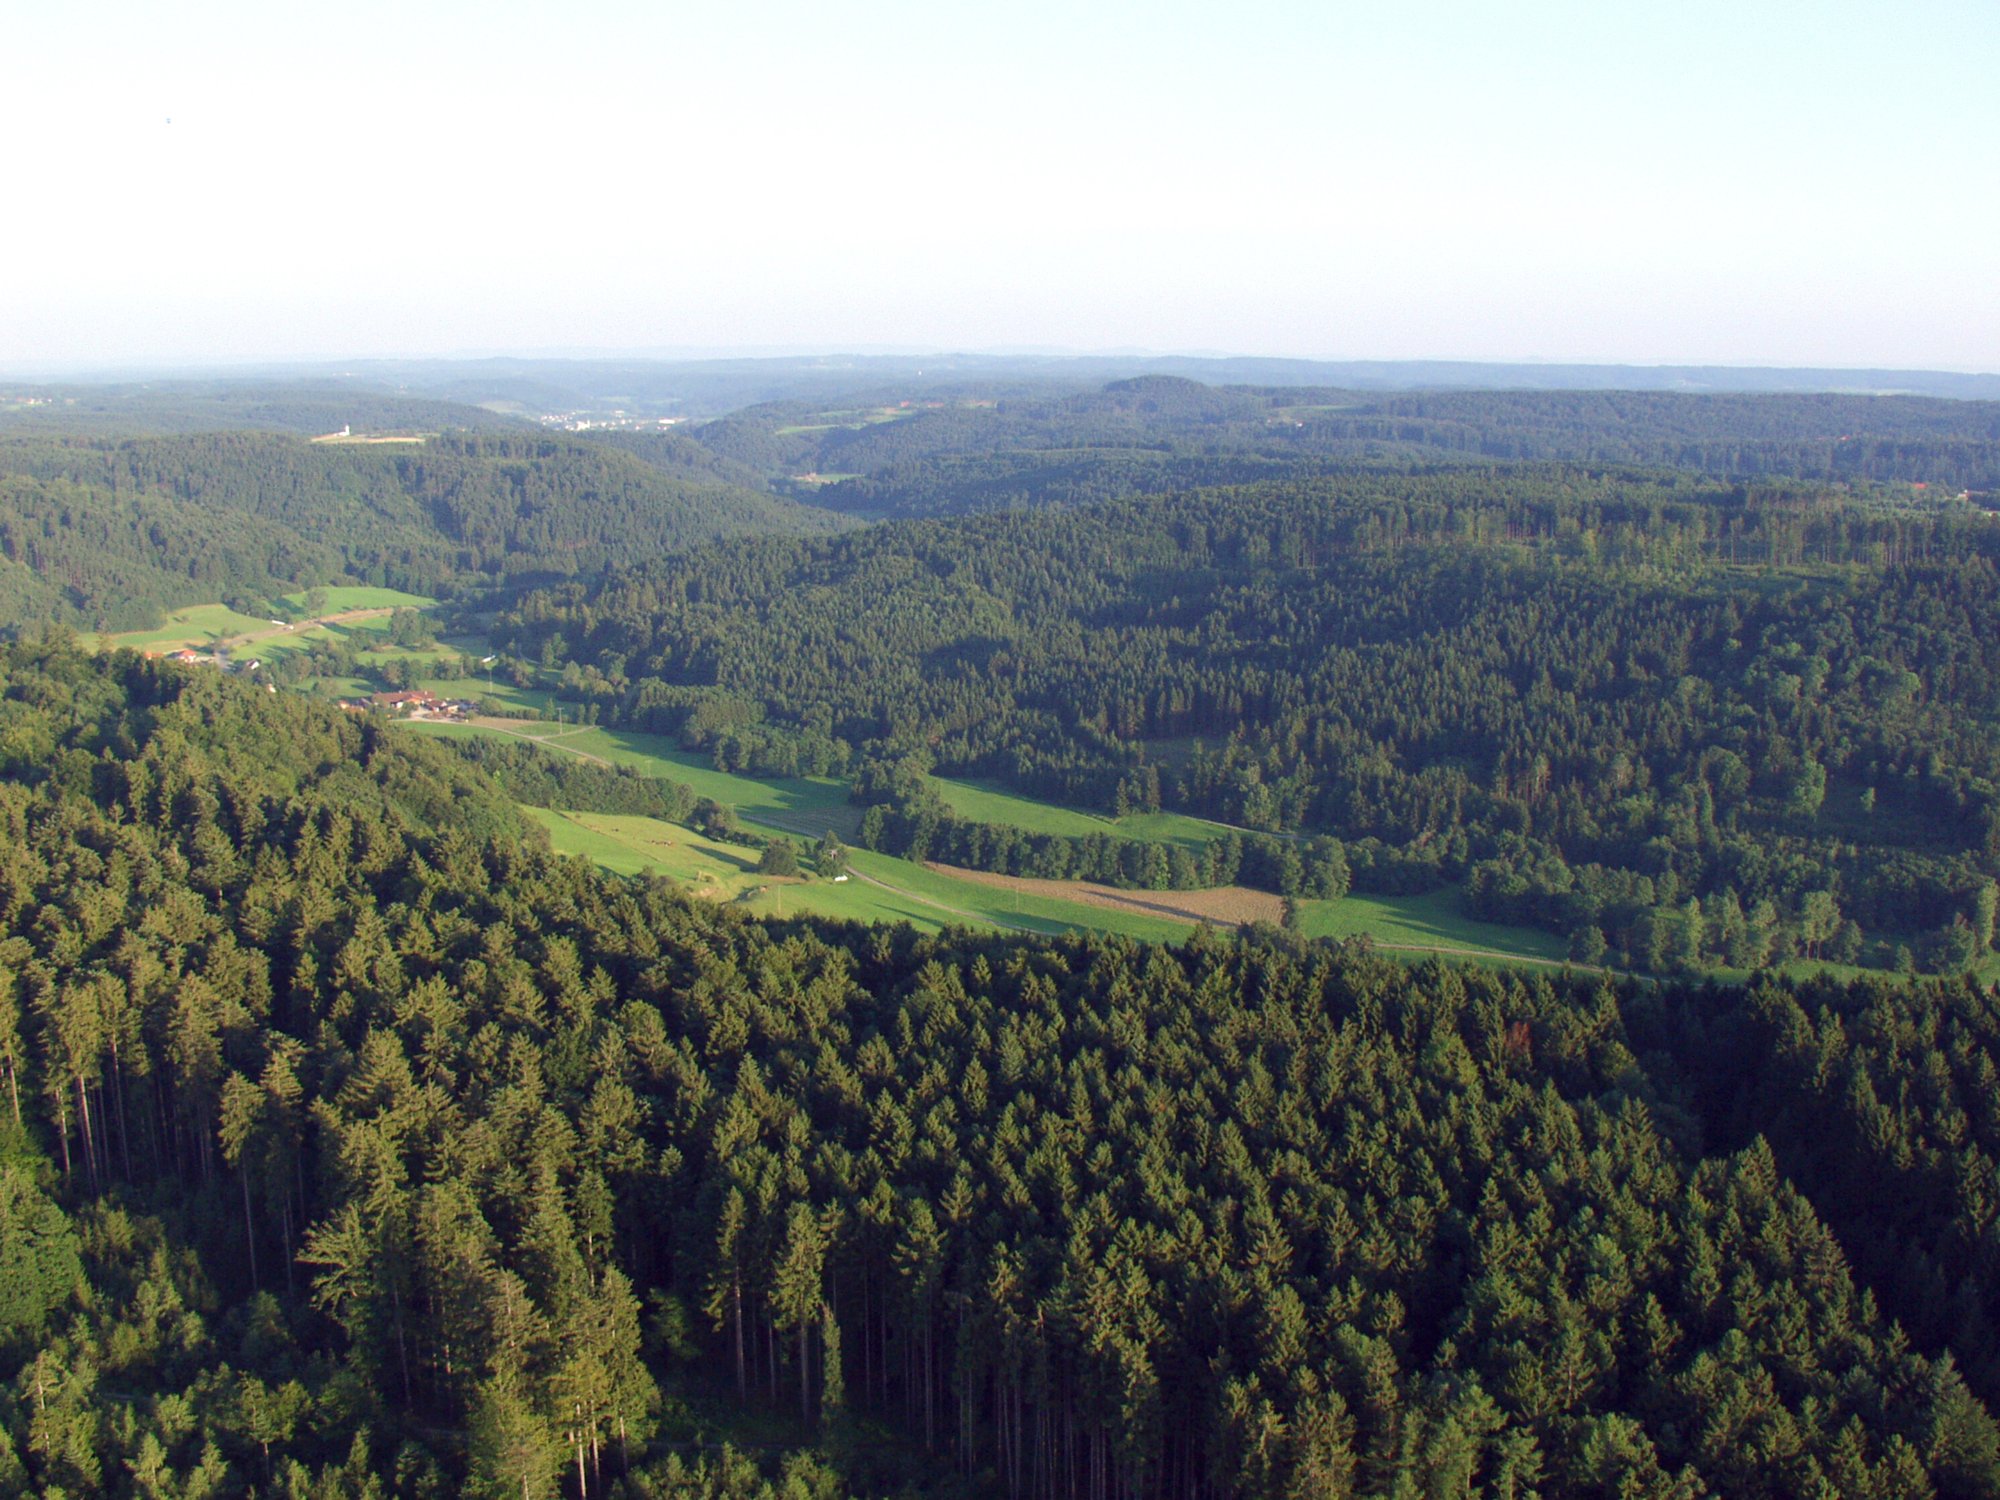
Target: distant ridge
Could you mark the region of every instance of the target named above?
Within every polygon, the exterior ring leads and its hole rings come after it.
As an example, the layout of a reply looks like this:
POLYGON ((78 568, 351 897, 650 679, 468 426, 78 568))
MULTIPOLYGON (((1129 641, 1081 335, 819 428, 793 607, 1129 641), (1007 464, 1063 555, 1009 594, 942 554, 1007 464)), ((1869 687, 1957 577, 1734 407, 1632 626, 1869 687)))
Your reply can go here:
MULTIPOLYGON (((337 409, 363 392, 404 403, 443 402, 486 409, 455 424, 492 427, 514 418, 575 407, 624 407, 636 413, 704 418, 772 401, 812 401, 976 389, 990 395, 1067 385, 1079 390, 1146 375, 1174 375, 1211 385, 1308 386, 1371 392, 1461 390, 1639 391, 1696 394, 1899 394, 1963 400, 2000 400, 2000 373, 1813 367, 1369 360, 1331 361, 1250 356, 946 352, 933 354, 867 353, 688 359, 624 357, 552 358, 385 359, 155 372, 137 385, 131 373, 69 376, 66 388, 43 384, 38 390, 76 397, 98 389, 113 418, 136 406, 178 402, 201 408, 200 425, 217 425, 226 412, 240 425, 290 425, 280 422, 243 423, 243 402, 278 397, 337 409)), ((0 372, 0 396, 35 389, 0 372)))
POLYGON ((1803 393, 1923 395, 1965 400, 2000 399, 2000 374, 1884 369, 1797 368, 1766 366, 1493 363, 1446 361, 1369 361, 1331 362, 1229 358, 1211 360, 1186 358, 1151 362, 1151 369, 1224 383, 1337 385, 1352 389, 1625 390, 1693 393, 1803 393))

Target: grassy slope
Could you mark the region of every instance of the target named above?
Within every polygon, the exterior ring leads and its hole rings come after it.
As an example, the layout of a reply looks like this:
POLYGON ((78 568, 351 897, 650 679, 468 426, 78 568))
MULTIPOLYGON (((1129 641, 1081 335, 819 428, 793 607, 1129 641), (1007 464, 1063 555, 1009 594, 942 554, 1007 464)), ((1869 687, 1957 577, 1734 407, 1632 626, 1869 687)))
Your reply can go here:
POLYGON ((1072 902, 1028 897, 1012 900, 1007 893, 935 872, 903 860, 855 850, 849 881, 778 880, 755 873, 755 851, 710 840, 679 826, 644 817, 525 809, 527 814, 549 832, 553 846, 561 853, 580 855, 620 874, 655 873, 692 884, 757 915, 818 915, 869 922, 907 921, 925 931, 949 925, 1055 932, 1096 930, 1166 940, 1186 934, 1182 924, 1105 911, 1072 902))
POLYGON ((137 650, 174 650, 182 647, 207 648, 223 637, 271 629, 270 621, 240 614, 220 604, 195 605, 171 613, 162 627, 156 630, 83 638, 103 650, 125 647, 137 650))
MULTIPOLYGON (((739 817, 785 831, 816 837, 830 827, 844 837, 851 835, 860 814, 848 800, 846 783, 829 778, 760 780, 717 771, 706 757, 681 750, 665 737, 631 731, 594 728, 562 735, 561 746, 651 775, 685 783, 697 794, 734 808, 739 817)), ((554 729, 555 725, 523 726, 529 734, 554 729)))
POLYGON ((1444 890, 1413 897, 1352 895, 1338 902, 1307 900, 1298 903, 1300 933, 1312 937, 1341 938, 1365 935, 1382 945, 1470 949, 1561 961, 1565 956, 1565 945, 1554 936, 1532 929, 1479 922, 1461 914, 1456 891, 1444 890))
POLYGON ((1141 841, 1175 843, 1196 850, 1228 830, 1219 825, 1171 812, 1136 814, 1116 819, 1026 798, 987 783, 936 777, 931 779, 949 807, 962 818, 973 821, 1012 826, 1028 832, 1062 836, 1110 835, 1141 841))
POLYGON ((680 880, 713 885, 733 895, 758 882, 754 877, 757 850, 712 840, 685 827, 642 816, 559 811, 525 807, 526 815, 549 831, 556 846, 564 852, 584 855, 608 869, 629 875, 649 871, 680 880))
MULTIPOLYGON (((866 920, 907 920, 926 930, 950 923, 1043 931, 1105 931, 1149 939, 1178 939, 1190 931, 1188 924, 1054 898, 1023 894, 950 876, 889 856, 858 850, 852 852, 853 870, 883 884, 854 880, 838 886, 823 881, 775 886, 743 903, 751 912, 808 912, 866 920)), ((734 807, 744 821, 790 833, 851 828, 855 815, 842 783, 829 779, 765 781, 725 773, 657 736, 618 730, 568 728, 529 721, 516 732, 558 748, 587 754, 690 785, 697 793, 734 807)), ((1562 958, 1560 942, 1543 933, 1472 922, 1458 915, 1450 892, 1414 898, 1352 897, 1342 903, 1301 902, 1301 930, 1309 936, 1343 937, 1366 933, 1382 945, 1465 948, 1537 958, 1562 958)), ((687 831, 643 819, 536 814, 563 852, 582 854, 627 873, 650 867, 672 875, 674 859, 687 860, 700 843, 687 831), (676 840, 677 856, 657 846, 662 838, 676 840)), ((427 723, 406 726, 418 732, 456 737, 498 733, 480 726, 427 723)), ((733 891, 752 883, 731 854, 711 868, 718 882, 736 879, 733 891)), ((1026 809, 1042 806, 1003 794, 987 794, 1026 809)), ((1085 817, 1059 808, 1043 808, 1057 819, 1085 817)), ((1170 824, 1195 821, 1156 814, 1170 824)))
MULTIPOLYGON (((190 606, 170 614, 161 629, 95 637, 94 644, 102 649, 172 650, 185 646, 206 649, 225 637, 251 635, 259 638, 249 643, 256 653, 302 649, 315 640, 364 637, 387 630, 388 616, 275 633, 270 618, 243 615, 218 603, 190 606)), ((369 586, 328 586, 323 613, 332 614, 368 609, 425 608, 437 603, 429 597, 369 586)), ((303 610, 304 593, 285 596, 287 602, 303 610)))

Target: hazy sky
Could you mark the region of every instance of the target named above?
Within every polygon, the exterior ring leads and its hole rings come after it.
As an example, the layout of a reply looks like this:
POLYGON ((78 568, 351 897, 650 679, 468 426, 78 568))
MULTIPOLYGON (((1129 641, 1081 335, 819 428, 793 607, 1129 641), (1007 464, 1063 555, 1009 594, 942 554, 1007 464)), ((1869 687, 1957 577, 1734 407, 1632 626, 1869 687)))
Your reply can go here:
POLYGON ((10 6, 0 67, 8 216, 0 231, 0 364, 730 346, 1139 347, 1332 357, 1452 357, 2000 368, 2000 3, 1547 0, 1177 3, 591 3, 93 3, 10 6))

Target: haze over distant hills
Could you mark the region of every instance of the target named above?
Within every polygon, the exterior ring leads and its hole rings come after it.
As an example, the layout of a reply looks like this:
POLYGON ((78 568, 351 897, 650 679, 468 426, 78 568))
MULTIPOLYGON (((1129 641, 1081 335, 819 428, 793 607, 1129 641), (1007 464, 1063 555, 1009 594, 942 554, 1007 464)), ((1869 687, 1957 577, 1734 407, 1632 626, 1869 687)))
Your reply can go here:
POLYGON ((449 402, 519 415, 622 406, 640 415, 712 416, 756 403, 863 396, 894 389, 901 395, 980 388, 991 394, 1068 382, 1081 389, 1146 374, 1171 374, 1213 385, 1312 386, 1364 391, 1512 390, 1903 394, 1960 399, 2000 399, 2000 373, 1761 366, 1498 363, 1465 361, 1323 361, 1247 356, 940 352, 676 358, 604 357, 564 358, 381 359, 218 368, 45 372, 38 382, 0 380, 0 396, 29 389, 67 401, 66 422, 88 414, 108 416, 170 395, 212 402, 235 425, 264 425, 270 413, 237 404, 240 387, 255 386, 266 403, 274 382, 296 393, 352 402, 359 395, 449 402))

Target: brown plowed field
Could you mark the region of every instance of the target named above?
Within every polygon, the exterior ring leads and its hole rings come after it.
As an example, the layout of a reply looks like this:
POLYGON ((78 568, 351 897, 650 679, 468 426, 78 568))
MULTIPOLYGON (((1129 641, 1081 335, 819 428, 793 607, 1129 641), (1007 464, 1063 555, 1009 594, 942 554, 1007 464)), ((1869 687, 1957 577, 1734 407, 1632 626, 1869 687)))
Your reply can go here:
POLYGON ((1030 894, 1137 912, 1188 922, 1235 926, 1261 921, 1278 925, 1283 915, 1283 899, 1277 895, 1238 886, 1182 891, 1126 890, 1091 882, 1016 877, 961 868, 937 862, 926 862, 929 869, 957 878, 1030 894))

